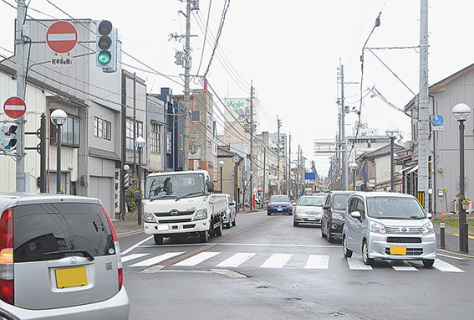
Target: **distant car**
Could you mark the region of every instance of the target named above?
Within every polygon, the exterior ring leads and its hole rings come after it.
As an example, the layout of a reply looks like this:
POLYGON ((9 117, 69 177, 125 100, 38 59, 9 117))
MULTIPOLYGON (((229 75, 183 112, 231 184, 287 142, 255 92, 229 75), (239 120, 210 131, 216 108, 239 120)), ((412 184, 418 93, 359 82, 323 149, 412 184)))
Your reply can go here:
POLYGON ((226 201, 227 210, 224 214, 222 221, 224 225, 225 225, 229 228, 236 225, 236 211, 235 202, 234 202, 229 194, 213 194, 213 198, 224 198, 226 201))
POLYGON ((123 285, 123 275, 120 250, 112 222, 98 199, 61 195, 41 195, 9 194, 1 193, 0 201, 0 319, 17 319, 129 319, 129 298, 123 285))
POLYGON ((425 267, 432 267, 436 257, 436 238, 433 225, 430 219, 431 215, 426 213, 416 198, 410 195, 405 194, 382 192, 368 192, 366 193, 353 193, 348 200, 348 212, 343 229, 343 253, 345 257, 351 257, 353 252, 361 254, 364 264, 371 264, 374 259, 397 260, 422 260, 425 267))
POLYGON ((301 196, 296 204, 294 212, 293 224, 296 228, 300 223, 311 224, 321 225, 322 209, 326 201, 324 197, 316 196, 301 196))
POLYGON ((330 242, 335 238, 342 239, 342 231, 345 219, 345 214, 347 206, 347 202, 348 198, 354 191, 331 191, 327 196, 325 205, 323 207, 323 214, 321 222, 321 236, 325 238, 330 242))
POLYGON ((269 200, 267 208, 267 215, 271 215, 273 213, 288 213, 286 214, 292 215, 293 207, 289 197, 286 195, 272 195, 269 200))

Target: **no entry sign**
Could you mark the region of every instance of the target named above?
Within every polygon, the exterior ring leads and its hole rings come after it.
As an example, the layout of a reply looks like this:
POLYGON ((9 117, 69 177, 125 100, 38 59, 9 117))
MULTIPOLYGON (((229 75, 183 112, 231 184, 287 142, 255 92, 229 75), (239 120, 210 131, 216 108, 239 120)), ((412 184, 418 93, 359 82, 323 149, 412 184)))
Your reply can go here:
POLYGON ((59 53, 66 53, 72 50, 76 46, 77 42, 77 31, 74 26, 70 23, 65 21, 59 21, 52 24, 48 29, 46 36, 46 40, 48 45, 54 52, 59 53))
POLYGON ((17 97, 11 97, 6 100, 4 107, 5 114, 11 118, 19 118, 23 116, 25 114, 26 110, 26 105, 24 101, 21 98, 17 97))

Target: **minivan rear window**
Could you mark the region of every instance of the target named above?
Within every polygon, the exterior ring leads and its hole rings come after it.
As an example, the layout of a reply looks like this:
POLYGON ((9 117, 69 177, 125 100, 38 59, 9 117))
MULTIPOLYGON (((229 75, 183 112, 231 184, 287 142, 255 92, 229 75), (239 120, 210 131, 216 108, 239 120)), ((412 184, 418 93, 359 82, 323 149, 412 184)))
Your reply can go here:
POLYGON ((97 204, 73 203, 56 203, 52 204, 38 204, 17 206, 13 208, 14 234, 14 262, 23 262, 53 260, 59 259, 72 254, 78 255, 70 251, 82 251, 84 256, 98 256, 114 254, 115 250, 111 231, 107 219, 101 206, 97 204))

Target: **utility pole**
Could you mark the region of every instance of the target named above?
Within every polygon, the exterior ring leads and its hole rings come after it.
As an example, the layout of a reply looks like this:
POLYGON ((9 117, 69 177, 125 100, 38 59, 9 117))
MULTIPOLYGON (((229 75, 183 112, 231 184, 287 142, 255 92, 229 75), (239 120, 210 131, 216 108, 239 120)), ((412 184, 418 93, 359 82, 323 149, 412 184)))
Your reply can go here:
POLYGON ((340 116, 341 114, 340 123, 340 139, 339 141, 340 149, 342 152, 342 160, 341 181, 343 190, 348 190, 348 172, 346 143, 345 142, 345 106, 344 87, 345 83, 344 82, 344 70, 340 60, 339 74, 341 87, 341 96, 340 101, 341 111, 340 116))
POLYGON ((189 121, 190 99, 190 80, 191 58, 190 35, 191 37, 191 2, 194 2, 194 0, 187 0, 186 9, 186 27, 185 46, 184 50, 185 54, 184 64, 185 72, 185 78, 184 101, 184 131, 183 135, 184 139, 183 152, 183 171, 189 170, 189 121))
MULTIPOLYGON (((17 77, 17 96, 25 101, 26 83, 25 56, 25 45, 23 39, 23 28, 26 15, 26 9, 25 0, 17 0, 17 16, 15 38, 16 42, 15 45, 16 49, 17 77)), ((26 179, 25 170, 25 114, 17 120, 17 134, 16 179, 16 192, 27 192, 25 180, 26 179)))
POLYGON ((280 188, 280 133, 281 121, 278 117, 278 114, 277 116, 277 128, 278 126, 277 133, 277 141, 278 139, 277 148, 277 181, 278 185, 277 186, 278 194, 280 194, 281 193, 280 188))
POLYGON ((288 149, 289 149, 288 154, 288 196, 292 195, 291 194, 291 135, 289 132, 289 136, 288 149))
POLYGON ((249 204, 250 210, 255 209, 254 207, 253 209, 253 182, 255 173, 254 169, 253 160, 253 133, 254 129, 253 116, 253 108, 254 92, 253 81, 251 81, 251 85, 250 110, 250 170, 251 174, 250 179, 250 197, 249 204))
POLYGON ((418 137, 418 194, 424 193, 424 200, 422 204, 427 211, 428 209, 428 146, 429 124, 429 117, 428 110, 429 106, 428 83, 428 0, 421 0, 420 15, 420 60, 419 93, 419 114, 418 137))
POLYGON ((266 190, 266 148, 264 145, 263 149, 264 153, 263 166, 263 192, 262 196, 260 200, 260 208, 263 208, 263 206, 265 202, 266 196, 265 198, 266 190))

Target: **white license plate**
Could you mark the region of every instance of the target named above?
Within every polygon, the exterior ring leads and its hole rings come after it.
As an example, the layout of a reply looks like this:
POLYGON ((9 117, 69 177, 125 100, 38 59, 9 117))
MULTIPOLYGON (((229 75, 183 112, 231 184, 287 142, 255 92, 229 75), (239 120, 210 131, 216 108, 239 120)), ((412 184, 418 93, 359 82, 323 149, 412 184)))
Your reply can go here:
POLYGON ((166 224, 158 224, 158 230, 162 231, 164 230, 168 230, 169 228, 170 227, 166 224))
POLYGON ((316 219, 316 217, 314 216, 310 216, 309 215, 308 220, 313 221, 317 220, 316 219))
POLYGON ((277 211, 283 211, 283 209, 282 208, 278 208, 277 211))

